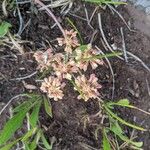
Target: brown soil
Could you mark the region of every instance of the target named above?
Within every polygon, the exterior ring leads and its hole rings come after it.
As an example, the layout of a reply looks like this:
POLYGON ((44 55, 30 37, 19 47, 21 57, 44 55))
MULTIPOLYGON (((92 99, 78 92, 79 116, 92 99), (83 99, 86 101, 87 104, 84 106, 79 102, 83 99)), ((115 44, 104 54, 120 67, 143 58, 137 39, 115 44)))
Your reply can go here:
MULTIPOLYGON (((51 119, 41 112, 41 125, 45 126, 49 129, 45 132, 50 141, 52 137, 56 138, 54 149, 58 150, 62 149, 77 150, 92 149, 92 147, 96 149, 101 148, 101 141, 102 139, 100 132, 98 136, 98 140, 95 139, 94 133, 96 128, 100 123, 99 119, 92 118, 91 121, 86 123, 86 128, 84 128, 85 116, 91 117, 99 111, 98 102, 91 100, 88 103, 81 100, 77 100, 77 93, 74 91, 72 86, 68 83, 68 85, 65 89, 65 98, 61 101, 55 102, 51 100, 53 111, 53 118, 51 119), (91 148, 87 148, 87 144, 91 146, 91 148)), ((22 40, 27 40, 33 43, 24 44, 26 51, 25 56, 19 55, 17 51, 11 50, 9 48, 1 46, 0 53, 0 101, 5 103, 15 95, 23 93, 27 91, 23 85, 22 81, 10 80, 12 79, 28 75, 34 72, 36 68, 36 64, 32 57, 33 52, 40 48, 48 48, 49 45, 47 41, 54 47, 56 37, 61 36, 60 30, 56 27, 49 29, 54 23, 50 17, 43 11, 36 14, 34 12, 30 13, 25 12, 31 11, 29 5, 22 5, 21 10, 25 22, 31 19, 30 23, 22 34, 21 36, 22 40)), ((139 30, 135 32, 131 32, 117 15, 112 13, 108 8, 105 10, 99 9, 92 20, 91 24, 94 28, 94 30, 89 27, 86 21, 79 19, 68 14, 68 15, 64 17, 59 17, 64 28, 71 28, 65 18, 69 17, 80 32, 83 38, 85 43, 89 43, 92 37, 93 31, 97 30, 97 33, 93 41, 93 45, 96 45, 101 48, 103 52, 107 51, 102 45, 101 40, 102 36, 99 30, 97 15, 98 11, 102 13, 102 19, 103 29, 106 35, 108 42, 111 44, 115 43, 119 49, 121 46, 122 42, 121 38, 120 27, 123 27, 125 37, 125 41, 127 50, 139 57, 147 64, 150 66, 149 60, 150 58, 150 38, 139 30)), ((150 79, 149 72, 139 63, 133 59, 129 58, 129 62, 127 63, 117 58, 112 58, 110 59, 115 75, 115 88, 113 101, 116 101, 122 98, 125 98, 129 99, 131 103, 140 108, 147 111, 150 111, 150 105, 148 87, 147 82, 150 83, 150 79)), ((143 133, 135 131, 135 135, 137 135, 137 141, 144 141, 144 150, 150 150, 150 133, 149 131, 150 123, 149 116, 137 111, 122 109, 117 109, 119 114, 128 121, 141 125, 149 130, 148 131, 143 133)), ((103 87, 101 91, 102 99, 107 101, 111 100, 112 84, 112 77, 109 69, 107 65, 105 65, 96 70, 95 72, 99 80, 103 87)), ((120 6, 116 9, 123 15, 127 22, 130 21, 133 29, 134 27, 134 18, 129 14, 128 7, 120 6)), ((82 4, 79 2, 74 4, 73 8, 71 9, 71 13, 81 16, 85 18, 85 13, 82 4)), ((6 20, 12 23, 13 27, 13 32, 16 33, 19 25, 18 22, 18 18, 10 15, 6 20)), ((24 80, 29 84, 39 85, 35 82, 36 76, 24 80)), ((91 15, 95 7, 92 5, 86 5, 89 15, 91 15)), ((133 129, 128 128, 124 128, 129 138, 133 129)), ((59 10, 55 10, 54 13, 59 16, 59 10)), ((2 117, 0 122, 4 121, 2 117)), ((92 72, 90 69, 89 74, 92 72)))

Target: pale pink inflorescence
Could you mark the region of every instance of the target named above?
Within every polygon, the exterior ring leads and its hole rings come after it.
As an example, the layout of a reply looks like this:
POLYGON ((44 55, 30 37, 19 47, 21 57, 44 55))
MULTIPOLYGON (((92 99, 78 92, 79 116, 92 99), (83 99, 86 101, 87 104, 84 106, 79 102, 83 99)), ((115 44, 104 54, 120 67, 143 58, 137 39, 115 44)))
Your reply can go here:
POLYGON ((98 51, 94 49, 93 50, 90 44, 86 47, 88 48, 83 51, 79 49, 81 48, 77 48, 76 51, 76 58, 78 65, 79 68, 84 70, 85 72, 87 69, 89 64, 91 65, 92 69, 96 69, 98 66, 99 65, 103 65, 103 61, 97 58, 94 57, 97 55, 98 55, 98 51))
POLYGON ((96 74, 91 74, 89 79, 86 78, 85 75, 78 76, 75 80, 75 85, 76 83, 77 89, 75 86, 75 90, 78 90, 79 88, 80 96, 79 94, 78 99, 84 99, 86 101, 90 99, 91 98, 95 99, 101 94, 98 91, 99 88, 100 90, 101 86, 98 82, 97 83, 98 79, 95 75, 96 74))
POLYGON ((62 89, 65 85, 65 84, 60 81, 61 80, 53 76, 51 76, 49 77, 44 79, 44 81, 43 81, 40 89, 45 93, 47 93, 49 98, 54 98, 55 101, 58 101, 58 99, 62 99, 64 95, 62 89))
POLYGON ((61 46, 65 45, 65 49, 64 50, 65 52, 72 53, 73 49, 74 48, 78 47, 80 45, 78 40, 77 37, 77 32, 73 30, 67 31, 69 30, 65 30, 66 38, 57 38, 57 39, 59 46, 61 46))
POLYGON ((39 71, 41 72, 45 70, 48 70, 51 64, 53 57, 52 51, 50 48, 48 49, 44 52, 40 51, 35 52, 34 55, 35 59, 38 63, 38 65, 37 69, 41 70, 39 71))
POLYGON ((77 73, 78 71, 78 66, 77 68, 76 64, 74 60, 70 60, 67 62, 66 63, 63 57, 62 59, 61 59, 58 61, 54 63, 52 64, 54 65, 52 65, 56 75, 60 78, 63 79, 61 78, 65 78, 71 80, 72 76, 73 73, 77 73))
POLYGON ((96 69, 99 65, 103 65, 103 61, 97 58, 96 55, 98 55, 98 51, 95 49, 94 50, 90 44, 89 44, 82 49, 82 47, 79 43, 77 37, 77 32, 72 30, 69 31, 65 30, 66 36, 65 38, 57 38, 60 47, 61 46, 65 46, 64 52, 65 50, 66 54, 60 53, 58 53, 54 54, 50 48, 45 51, 46 52, 39 51, 35 52, 34 56, 36 60, 38 63, 38 69, 42 72, 51 68, 53 76, 50 76, 43 81, 40 89, 45 93, 49 96, 47 97, 52 98, 56 101, 63 98, 64 95, 62 90, 65 84, 61 81, 64 79, 72 80, 75 84, 75 88, 79 93, 78 99, 83 99, 86 101, 92 98, 95 99, 101 94, 97 90, 101 88, 101 86, 98 82, 97 83, 98 79, 95 75, 96 74, 91 74, 89 79, 85 77, 81 70, 86 71, 89 65, 91 65, 92 69, 96 69), (76 77, 77 73, 81 73, 79 74, 81 75, 76 77))

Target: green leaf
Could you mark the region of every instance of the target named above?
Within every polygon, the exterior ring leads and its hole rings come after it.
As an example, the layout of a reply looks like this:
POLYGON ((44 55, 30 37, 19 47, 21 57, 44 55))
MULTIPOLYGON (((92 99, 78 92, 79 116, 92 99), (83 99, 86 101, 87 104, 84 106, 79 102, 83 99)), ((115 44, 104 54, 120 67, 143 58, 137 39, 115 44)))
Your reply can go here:
POLYGON ((119 105, 125 106, 130 104, 129 100, 127 99, 124 99, 120 100, 116 103, 119 105))
POLYGON ((123 135, 124 133, 119 124, 118 125, 118 121, 114 120, 113 119, 113 123, 111 120, 110 132, 111 131, 116 135, 122 140, 125 142, 129 143, 139 148, 143 145, 143 142, 135 142, 129 139, 127 136, 123 135))
POLYGON ((79 50, 84 51, 88 49, 88 45, 82 45, 80 46, 76 49, 81 49, 79 50))
POLYGON ((31 125, 33 128, 37 126, 37 122, 39 117, 39 111, 41 106, 41 102, 43 101, 39 101, 33 108, 31 115, 29 117, 29 121, 31 125))
POLYGON ((111 125, 110 129, 114 131, 116 134, 117 135, 123 134, 123 130, 122 129, 118 123, 118 121, 114 120, 113 124, 112 122, 111 125))
POLYGON ((112 4, 117 5, 124 4, 128 4, 124 2, 110 1, 112 0, 108 1, 110 0, 83 0, 86 2, 94 3, 97 4, 101 4, 99 5, 104 4, 112 4))
POLYGON ((9 29, 12 25, 9 23, 4 21, 4 22, 1 23, 0 28, 0 37, 4 37, 7 33, 9 30, 9 29))
POLYGON ((21 111, 29 107, 30 105, 31 107, 32 101, 27 101, 23 102, 23 103, 18 105, 18 106, 13 109, 13 113, 16 113, 21 111))
POLYGON ((25 142, 24 144, 25 146, 25 150, 31 150, 28 143, 25 142))
POLYGON ((135 129, 143 131, 145 131, 147 130, 143 128, 132 124, 127 122, 121 118, 119 117, 110 110, 107 106, 108 105, 104 105, 105 110, 107 111, 108 115, 111 115, 111 117, 116 119, 123 124, 124 124, 135 129))
POLYGON ((118 106, 126 107, 131 108, 136 108, 134 106, 130 105, 130 103, 128 99, 123 99, 121 100, 117 101, 119 102, 109 102, 105 104, 110 108, 113 106, 117 105, 118 106))
POLYGON ((9 120, 8 121, 5 125, 3 129, 0 134, 0 145, 2 145, 6 143, 13 135, 16 131, 17 130, 22 126, 24 118, 25 118, 26 114, 37 102, 34 103, 29 107, 25 109, 20 112, 19 112, 15 115, 9 120))
POLYGON ((118 56, 123 54, 119 52, 115 52, 107 54, 101 55, 103 54, 92 56, 93 57, 83 58, 76 61, 88 61, 97 59, 101 59, 106 57, 109 58, 109 57, 113 57, 118 56))
POLYGON ((27 97, 26 101, 21 104, 18 105, 20 106, 15 107, 13 110, 14 114, 16 112, 22 111, 22 110, 27 108, 32 105, 35 101, 37 101, 41 100, 41 95, 35 94, 27 94, 28 98, 27 97))
POLYGON ((37 129, 36 127, 30 130, 25 134, 21 140, 23 142, 27 141, 28 139, 36 133, 37 129))
POLYGON ((43 144, 47 150, 52 150, 52 144, 50 145, 47 141, 44 135, 45 134, 42 134, 41 139, 43 144))
POLYGON ((20 141, 21 138, 20 138, 16 140, 10 143, 9 143, 3 147, 1 148, 0 149, 1 150, 9 150, 20 141))
POLYGON ((106 131, 105 130, 104 128, 103 133, 103 150, 111 150, 110 142, 109 142, 106 131))
POLYGON ((40 140, 41 136, 41 130, 39 130, 36 135, 34 139, 29 146, 30 148, 30 150, 35 150, 37 148, 39 140, 40 140))
POLYGON ((44 99, 44 107, 47 114, 52 118, 53 117, 52 112, 52 107, 50 102, 45 96, 44 99))

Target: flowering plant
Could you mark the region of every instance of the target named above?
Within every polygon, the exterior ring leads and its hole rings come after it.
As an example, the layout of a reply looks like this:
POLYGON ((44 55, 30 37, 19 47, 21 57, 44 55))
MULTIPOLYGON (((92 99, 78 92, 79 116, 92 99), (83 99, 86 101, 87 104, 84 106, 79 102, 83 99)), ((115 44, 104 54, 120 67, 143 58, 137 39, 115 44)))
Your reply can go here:
POLYGON ((81 46, 77 38, 77 32, 72 30, 69 31, 65 30, 66 36, 66 38, 57 38, 58 44, 60 46, 64 49, 64 53, 58 53, 54 54, 53 50, 49 48, 44 52, 40 51, 34 52, 34 56, 39 66, 36 68, 42 72, 45 70, 48 70, 51 66, 52 70, 52 74, 49 77, 44 79, 40 88, 42 92, 47 93, 48 97, 52 98, 56 101, 63 98, 64 94, 62 88, 65 86, 64 81, 66 79, 72 81, 74 85, 74 89, 78 91, 79 93, 78 99, 83 99, 86 101, 90 99, 91 98, 96 99, 100 94, 98 90, 102 87, 98 82, 98 79, 95 74, 91 74, 88 80, 88 77, 86 77, 85 73, 88 69, 90 65, 92 69, 96 69, 99 65, 103 65, 103 60, 98 59, 93 57, 98 55, 98 51, 92 48, 91 44, 86 45, 83 50, 82 44, 81 46), (93 59, 90 58, 95 58, 93 59))

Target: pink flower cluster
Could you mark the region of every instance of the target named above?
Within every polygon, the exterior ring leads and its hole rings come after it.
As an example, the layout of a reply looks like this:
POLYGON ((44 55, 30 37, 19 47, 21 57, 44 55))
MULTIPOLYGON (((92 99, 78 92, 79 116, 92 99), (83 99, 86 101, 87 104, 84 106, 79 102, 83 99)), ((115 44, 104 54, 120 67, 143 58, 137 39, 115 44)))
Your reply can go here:
POLYGON ((91 45, 90 44, 83 50, 81 50, 81 46, 78 41, 77 37, 77 33, 72 30, 68 31, 66 30, 65 32, 67 36, 67 38, 57 38, 58 42, 58 45, 64 48, 64 53, 60 53, 54 54, 51 48, 48 49, 44 52, 40 51, 34 52, 34 56, 39 66, 36 68, 42 72, 45 70, 49 70, 49 68, 51 68, 53 73, 53 75, 51 75, 43 81, 40 89, 50 97, 48 98, 52 98, 56 101, 63 98, 64 94, 63 93, 63 89, 65 85, 63 81, 65 79, 69 80, 73 82, 75 86, 74 89, 78 91, 79 93, 78 99, 83 99, 86 101, 92 98, 96 99, 100 94, 98 90, 102 87, 101 86, 98 82, 98 78, 94 75, 96 74, 91 74, 89 80, 84 74, 80 73, 83 71, 87 71, 89 65, 93 68, 91 69, 96 69, 99 65, 103 65, 103 61, 94 56, 98 54, 97 50, 93 49, 91 45))

